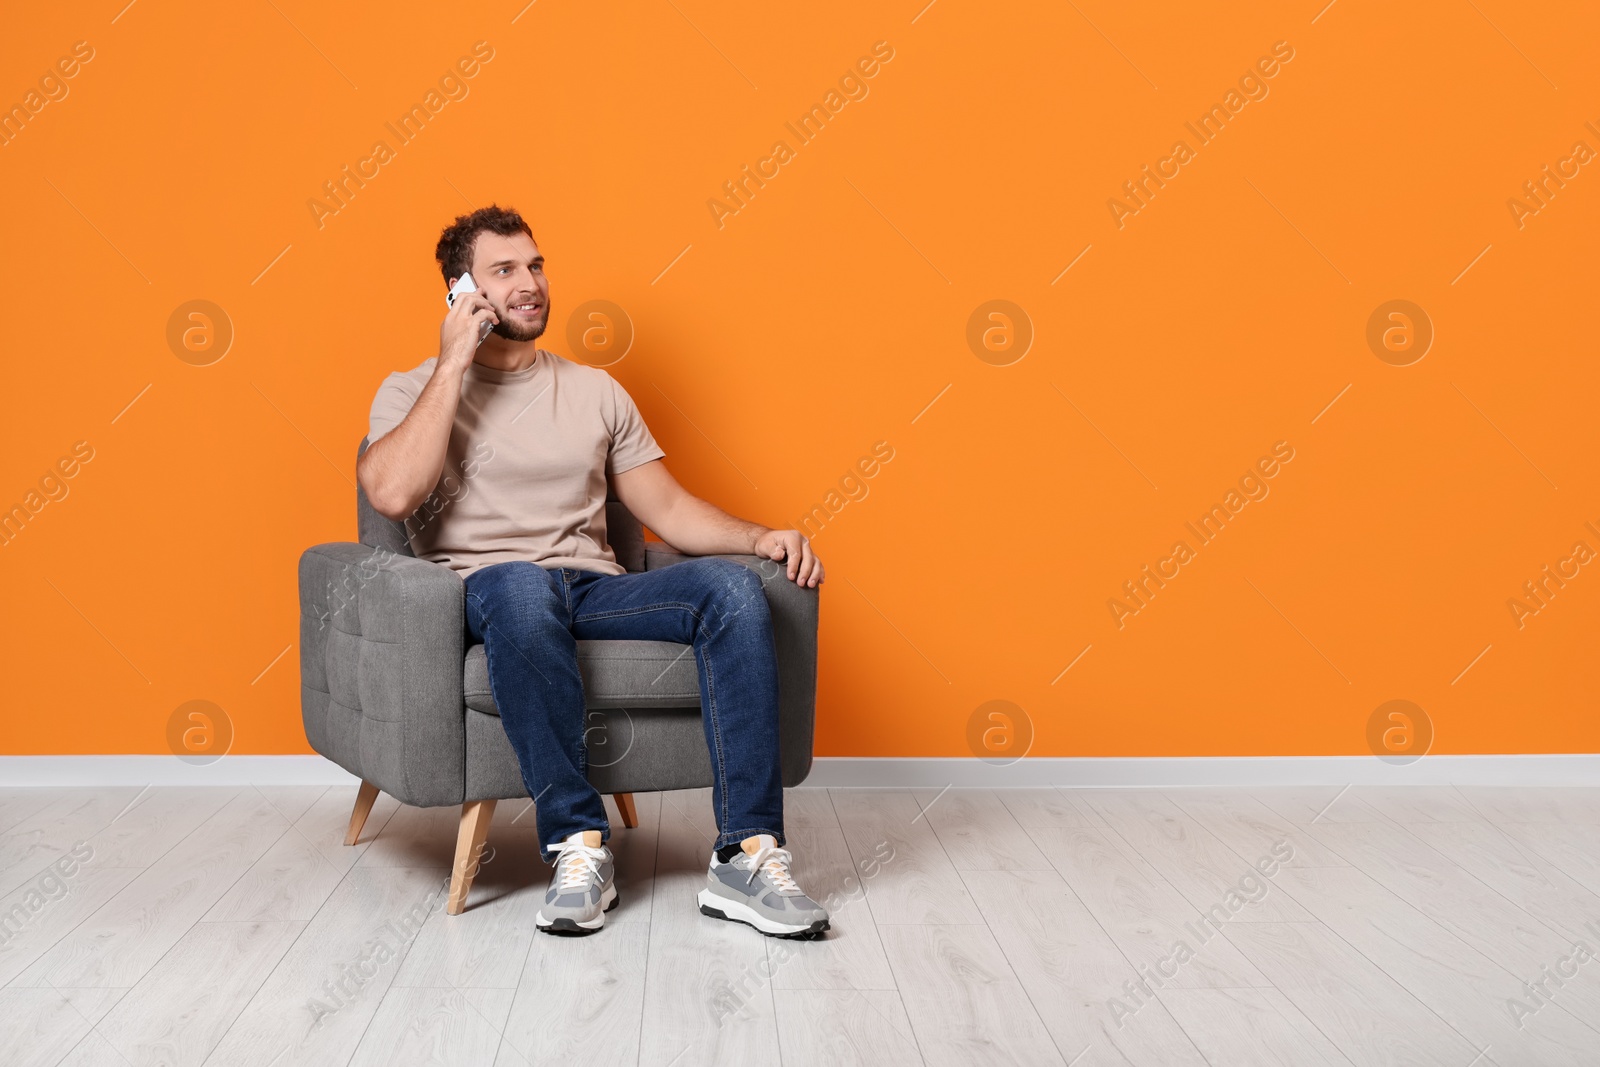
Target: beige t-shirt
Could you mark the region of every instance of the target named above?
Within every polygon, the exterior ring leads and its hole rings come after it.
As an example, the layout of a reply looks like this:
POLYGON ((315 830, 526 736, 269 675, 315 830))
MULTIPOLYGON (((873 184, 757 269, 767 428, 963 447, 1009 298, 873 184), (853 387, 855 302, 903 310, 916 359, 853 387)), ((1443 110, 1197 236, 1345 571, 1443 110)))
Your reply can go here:
MULTIPOLYGON (((664 456, 627 391, 605 370, 578 363, 541 349, 532 366, 510 373, 474 362, 466 369, 440 481, 425 502, 404 523, 414 555, 457 570, 463 579, 480 568, 509 560, 526 560, 550 569, 562 567, 625 574, 608 543, 605 506, 609 476, 664 456)), ((408 371, 391 373, 382 383, 371 406, 369 440, 373 443, 402 422, 435 370, 436 356, 408 371)))

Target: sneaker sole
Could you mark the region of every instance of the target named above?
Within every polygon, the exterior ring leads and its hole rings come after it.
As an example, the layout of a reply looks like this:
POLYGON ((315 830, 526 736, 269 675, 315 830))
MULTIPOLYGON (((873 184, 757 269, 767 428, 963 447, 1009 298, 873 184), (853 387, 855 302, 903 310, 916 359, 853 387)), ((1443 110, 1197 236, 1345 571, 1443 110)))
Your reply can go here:
POLYGON ((780 923, 765 917, 747 905, 718 896, 709 889, 701 889, 698 896, 699 912, 709 916, 750 925, 765 935, 788 939, 818 939, 822 932, 830 928, 829 920, 825 918, 806 925, 780 923))
POLYGON ((541 910, 536 916, 536 927, 542 931, 553 934, 584 935, 595 932, 603 926, 606 912, 614 909, 619 904, 619 897, 614 884, 604 890, 601 898, 602 910, 594 919, 582 922, 568 917, 562 917, 552 920, 546 920, 541 910))

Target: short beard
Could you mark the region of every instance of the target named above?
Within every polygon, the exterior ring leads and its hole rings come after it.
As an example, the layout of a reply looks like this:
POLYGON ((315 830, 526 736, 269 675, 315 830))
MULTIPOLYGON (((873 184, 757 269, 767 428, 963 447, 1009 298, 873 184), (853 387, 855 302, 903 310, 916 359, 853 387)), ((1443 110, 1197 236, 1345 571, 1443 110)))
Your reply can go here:
POLYGON ((549 321, 549 312, 547 304, 545 308, 546 313, 544 318, 538 325, 529 327, 521 327, 509 319, 503 319, 494 325, 491 332, 511 342, 526 342, 535 340, 544 333, 549 321))

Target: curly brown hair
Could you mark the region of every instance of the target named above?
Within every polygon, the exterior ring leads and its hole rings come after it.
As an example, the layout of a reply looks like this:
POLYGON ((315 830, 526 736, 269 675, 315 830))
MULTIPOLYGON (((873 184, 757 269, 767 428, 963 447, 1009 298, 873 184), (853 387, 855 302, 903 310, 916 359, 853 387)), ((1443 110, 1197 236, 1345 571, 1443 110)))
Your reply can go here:
POLYGON ((470 271, 476 238, 479 233, 485 231, 508 236, 520 232, 533 237, 529 226, 514 208, 501 209, 498 205, 493 204, 455 218, 451 225, 443 230, 437 244, 435 254, 447 288, 452 279, 470 271))

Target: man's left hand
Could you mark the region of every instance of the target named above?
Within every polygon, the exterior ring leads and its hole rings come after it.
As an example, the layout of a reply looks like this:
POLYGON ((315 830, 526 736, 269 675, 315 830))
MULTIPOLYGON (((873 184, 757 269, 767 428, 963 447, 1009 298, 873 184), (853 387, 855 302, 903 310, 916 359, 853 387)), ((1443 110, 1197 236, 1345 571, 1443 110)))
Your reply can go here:
POLYGON ((824 580, 824 570, 821 562, 812 550, 808 539, 797 530, 773 530, 769 529, 757 539, 753 554, 776 561, 786 561, 787 578, 804 587, 814 587, 824 580))

